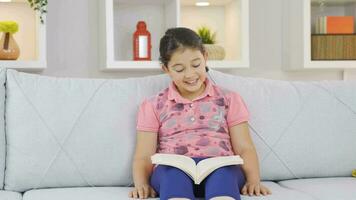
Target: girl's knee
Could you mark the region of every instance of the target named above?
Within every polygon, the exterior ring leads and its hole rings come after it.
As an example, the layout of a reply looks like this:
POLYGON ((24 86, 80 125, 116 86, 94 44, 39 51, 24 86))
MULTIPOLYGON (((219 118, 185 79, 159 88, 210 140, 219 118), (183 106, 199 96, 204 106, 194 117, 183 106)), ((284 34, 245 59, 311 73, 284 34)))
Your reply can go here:
POLYGON ((236 200, 234 198, 227 196, 220 196, 218 197, 214 197, 209 200, 236 200))
POLYGON ((191 179, 182 171, 178 169, 174 168, 168 168, 162 173, 161 180, 163 182, 172 182, 174 179, 177 182, 182 182, 186 184, 190 183, 191 181, 191 179))
POLYGON ((189 200, 191 199, 185 198, 169 198, 169 200, 189 200))

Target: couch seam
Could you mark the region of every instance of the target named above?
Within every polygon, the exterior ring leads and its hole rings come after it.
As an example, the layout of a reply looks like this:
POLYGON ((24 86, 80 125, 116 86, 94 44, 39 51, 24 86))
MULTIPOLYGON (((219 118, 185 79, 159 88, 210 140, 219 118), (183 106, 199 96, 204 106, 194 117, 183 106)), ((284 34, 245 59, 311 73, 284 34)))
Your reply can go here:
POLYGON ((7 68, 5 68, 4 70, 3 68, 4 78, 5 76, 4 85, 4 105, 3 103, 4 109, 4 117, 3 115, 4 123, 4 142, 5 146, 4 151, 5 149, 4 156, 5 156, 4 161, 3 182, 1 188, 2 189, 6 188, 5 187, 6 168, 7 162, 7 142, 6 119, 6 107, 7 91, 7 84, 6 86, 7 80, 7 68))
MULTIPOLYGON (((272 153, 273 153, 286 169, 296 178, 298 178, 299 177, 295 174, 293 172, 284 161, 280 157, 274 150, 272 146, 274 146, 285 133, 280 135, 279 139, 277 139, 276 143, 271 146, 267 143, 263 137, 258 133, 251 123, 248 123, 249 126, 253 131, 262 141, 269 149, 270 150, 264 158, 262 159, 261 164, 262 164, 265 158, 272 153)), ((296 113, 296 114, 294 118, 284 130, 284 131, 287 130, 294 121, 301 109, 296 113)), ((208 71, 208 75, 212 80, 216 85, 216 82, 212 77, 208 71)), ((300 97, 300 93, 298 89, 297 91, 300 97)), ((290 82, 293 85, 291 86, 297 87, 295 86, 290 82)), ((303 103, 301 107, 304 105, 303 103)), ((295 89, 297 89, 296 87, 295 89)))
MULTIPOLYGON (((287 133, 287 131, 295 121, 298 116, 299 116, 305 105, 310 96, 311 95, 309 95, 300 106, 299 110, 297 111, 292 119, 288 124, 283 130, 276 141, 271 145, 272 147, 270 148, 273 148, 278 144, 282 137, 283 138, 287 133)), ((265 159, 269 156, 270 152, 262 159, 262 163, 263 163, 265 159)), ((296 87, 293 83, 289 82, 290 84, 296 88, 296 87)), ((297 176, 296 178, 298 178, 297 176)))
POLYGON ((94 187, 94 185, 90 183, 89 182, 81 173, 77 165, 69 155, 69 154, 63 147, 67 141, 68 138, 73 134, 73 130, 76 125, 78 121, 86 110, 92 101, 93 97, 97 94, 98 91, 104 83, 108 82, 107 81, 103 81, 95 91, 89 99, 87 103, 84 107, 83 109, 75 120, 75 121, 72 127, 69 132, 65 137, 62 143, 59 143, 62 148, 59 149, 54 156, 50 164, 45 171, 40 181, 35 188, 38 188, 42 182, 49 170, 52 166, 54 162, 57 158, 59 154, 63 151, 74 165, 75 166, 77 171, 82 178, 89 186, 94 187))
MULTIPOLYGON (((267 153, 269 153, 265 158, 271 153, 273 153, 276 157, 282 164, 295 178, 300 178, 295 174, 293 172, 283 160, 284 159, 281 159, 279 155, 274 151, 273 147, 270 146, 263 138, 253 127, 249 122, 249 127, 252 129, 255 134, 256 135, 260 138, 263 143, 268 147, 270 151, 267 153)), ((263 163, 262 161, 261 164, 263 163)))
MULTIPOLYGON (((93 185, 89 183, 81 173, 74 161, 71 158, 68 153, 64 148, 58 139, 53 135, 52 131, 39 113, 35 106, 33 104, 28 98, 26 94, 24 93, 23 88, 19 85, 18 81, 14 75, 12 73, 11 75, 14 79, 16 84, 20 90, 22 94, 23 94, 27 101, 32 107, 36 112, 40 119, 45 125, 50 132, 51 137, 53 138, 59 147, 59 152, 63 151, 70 160, 75 167, 77 172, 84 181, 89 185, 93 187, 93 185)), ((39 183, 35 188, 35 189, 38 188, 39 184, 42 183, 43 179, 49 168, 48 168, 42 177, 39 183)), ((101 85, 98 87, 96 91, 102 86, 106 81, 103 81, 101 85)), ((83 109, 81 113, 77 118, 76 121, 77 121, 78 117, 81 116, 82 112, 86 110, 84 109, 83 109)), ((89 104, 90 100, 89 100, 84 108, 87 108, 85 107, 89 104)), ((71 132, 65 137, 67 138, 71 132)), ((75 122, 72 128, 73 128, 76 123, 76 122, 75 122)), ((95 93, 96 95, 96 92, 92 95, 91 99, 95 93)), ((52 165, 51 163, 50 167, 52 165)))
POLYGON ((293 188, 283 185, 278 182, 277 183, 280 187, 294 191, 297 191, 304 194, 308 194, 311 198, 317 200, 321 200, 308 192, 302 191, 298 189, 293 188))
POLYGON ((317 87, 322 89, 323 90, 336 100, 341 104, 342 104, 353 113, 356 114, 356 111, 355 111, 347 104, 338 97, 332 92, 327 88, 326 88, 323 86, 319 84, 315 83, 312 84, 315 85, 317 87))

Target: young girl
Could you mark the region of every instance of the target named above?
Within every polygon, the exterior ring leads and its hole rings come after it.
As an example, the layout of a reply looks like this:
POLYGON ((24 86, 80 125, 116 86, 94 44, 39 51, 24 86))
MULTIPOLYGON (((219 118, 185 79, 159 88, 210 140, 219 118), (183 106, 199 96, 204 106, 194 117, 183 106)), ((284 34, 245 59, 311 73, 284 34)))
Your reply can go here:
POLYGON ((242 99, 238 93, 226 90, 212 83, 207 77, 208 68, 206 66, 207 56, 200 37, 192 30, 185 28, 173 28, 166 31, 160 42, 160 60, 162 64, 162 68, 172 79, 170 86, 154 96, 143 101, 139 109, 137 123, 137 141, 133 164, 133 175, 135 188, 129 194, 130 198, 147 198, 159 195, 160 199, 193 199, 197 196, 209 199, 240 199, 240 192, 245 195, 265 195, 270 194, 269 189, 260 184, 259 166, 256 151, 249 134, 248 123, 249 113, 242 99), (219 168, 212 173, 199 185, 195 185, 188 175, 177 168, 161 165, 153 167, 150 157, 157 152, 162 153, 179 154, 191 157, 197 163, 205 158, 219 156, 227 156, 237 154, 243 158, 244 162, 243 166, 227 166, 219 168))

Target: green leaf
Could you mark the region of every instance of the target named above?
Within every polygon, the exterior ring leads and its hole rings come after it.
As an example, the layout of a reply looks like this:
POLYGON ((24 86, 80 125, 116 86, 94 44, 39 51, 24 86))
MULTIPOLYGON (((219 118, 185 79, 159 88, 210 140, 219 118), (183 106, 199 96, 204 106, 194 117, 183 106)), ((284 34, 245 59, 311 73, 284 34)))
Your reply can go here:
POLYGON ((16 33, 18 30, 19 29, 18 26, 17 22, 13 21, 0 21, 0 32, 8 32, 12 34, 16 33))
POLYGON ((201 37, 203 43, 206 44, 213 44, 217 41, 215 41, 216 33, 217 32, 211 33, 211 31, 208 27, 204 26, 202 26, 197 30, 197 34, 201 37))
POLYGON ((40 13, 39 18, 40 16, 40 20, 42 24, 44 23, 43 16, 43 15, 47 13, 46 7, 48 3, 48 1, 46 0, 27 0, 27 1, 30 5, 33 10, 40 13))

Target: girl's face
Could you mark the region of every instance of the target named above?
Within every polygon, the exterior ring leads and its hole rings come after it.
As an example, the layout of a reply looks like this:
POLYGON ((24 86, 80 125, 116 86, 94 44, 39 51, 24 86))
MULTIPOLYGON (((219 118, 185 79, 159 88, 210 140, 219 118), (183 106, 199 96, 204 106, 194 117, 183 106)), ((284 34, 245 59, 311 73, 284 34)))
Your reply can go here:
POLYGON ((205 86, 204 82, 206 78, 206 63, 207 55, 205 54, 203 55, 200 50, 196 49, 188 48, 183 48, 173 53, 167 67, 163 67, 163 69, 171 78, 177 87, 178 90, 183 97, 196 97, 205 91, 205 86))

